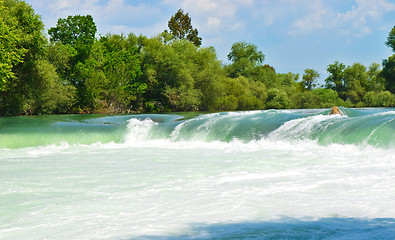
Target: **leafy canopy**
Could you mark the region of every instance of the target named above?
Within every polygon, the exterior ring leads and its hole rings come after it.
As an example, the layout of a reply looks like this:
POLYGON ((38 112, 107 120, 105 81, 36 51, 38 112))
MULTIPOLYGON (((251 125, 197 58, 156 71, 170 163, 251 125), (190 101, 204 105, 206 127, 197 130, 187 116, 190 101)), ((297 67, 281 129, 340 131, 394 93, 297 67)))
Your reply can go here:
POLYGON ((347 67, 342 63, 338 63, 340 62, 336 61, 332 64, 331 64, 327 67, 327 71, 329 75, 325 80, 326 84, 326 88, 335 90, 339 95, 339 96, 343 98, 344 96, 345 86, 344 71, 347 67))
POLYGON ((7 25, 3 18, 4 14, 6 14, 6 7, 3 6, 3 1, 0 1, 0 92, 5 91, 10 80, 14 79, 15 75, 12 70, 13 66, 23 61, 23 58, 27 50, 23 48, 17 48, 20 43, 20 39, 16 33, 12 29, 12 28, 7 25))
POLYGON ((390 32, 387 39, 386 45, 391 48, 392 48, 392 49, 395 53, 395 25, 390 32))
POLYGON ((395 93, 395 54, 383 61, 383 69, 381 74, 385 79, 385 85, 386 89, 393 93, 395 93))
POLYGON ((0 40, 0 59, 1 71, 0 87, 2 92, 0 95, 0 114, 5 115, 15 115, 24 113, 27 114, 33 112, 34 106, 34 100, 42 93, 42 79, 40 76, 33 74, 37 69, 38 65, 38 60, 45 57, 45 53, 46 39, 43 33, 44 25, 39 15, 35 13, 32 7, 23 1, 17 0, 7 0, 5 1, 0 1, 0 40))
POLYGON ((319 78, 320 74, 316 71, 312 69, 305 69, 304 74, 302 78, 302 83, 305 89, 309 90, 313 90, 312 89, 317 86, 316 85, 317 78, 319 78))
POLYGON ((242 76, 249 77, 256 74, 258 68, 263 62, 265 57, 261 50, 260 52, 256 45, 250 43, 244 42, 236 42, 231 46, 231 51, 228 55, 228 59, 233 63, 227 67, 227 71, 230 77, 235 77, 242 76))
POLYGON ((238 42, 233 44, 231 48, 231 52, 228 55, 228 59, 232 61, 232 62, 236 62, 241 60, 244 59, 249 59, 247 60, 255 65, 257 65, 262 64, 265 58, 264 53, 263 55, 262 51, 258 51, 258 49, 256 45, 250 43, 244 42, 238 42))
POLYGON ((171 17, 171 18, 168 23, 168 26, 173 36, 179 39, 186 39, 190 41, 196 45, 196 46, 200 46, 202 42, 202 38, 198 36, 198 32, 197 28, 193 29, 191 22, 191 18, 190 18, 188 13, 184 14, 183 10, 179 9, 175 15, 171 17))
POLYGON ((69 16, 65 19, 60 18, 57 22, 57 26, 49 29, 48 32, 51 42, 60 42, 65 45, 70 45, 74 47, 78 52, 81 58, 86 58, 88 55, 91 47, 95 40, 95 36, 97 29, 95 24, 91 15, 82 16, 80 15, 76 15, 74 16, 69 16))

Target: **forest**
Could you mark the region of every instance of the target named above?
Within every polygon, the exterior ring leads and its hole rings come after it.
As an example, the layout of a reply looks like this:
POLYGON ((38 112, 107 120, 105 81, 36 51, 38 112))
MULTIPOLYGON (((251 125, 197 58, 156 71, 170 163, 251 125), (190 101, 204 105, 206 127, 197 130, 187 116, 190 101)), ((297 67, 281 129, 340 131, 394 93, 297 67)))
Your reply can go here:
MULTIPOLYGON (((376 63, 367 66, 357 63, 347 66, 338 61, 328 64, 325 84, 318 86, 317 79, 321 76, 314 69, 306 68, 303 75, 291 73, 278 73, 274 67, 264 63, 265 55, 254 43, 238 42, 233 44, 228 55, 229 63, 225 64, 219 60, 213 47, 201 47, 202 40, 198 35, 198 30, 193 28, 189 14, 180 9, 169 19, 168 28, 154 37, 138 36, 132 33, 126 35, 108 34, 97 37, 97 29, 93 18, 89 15, 84 16, 78 15, 58 19, 56 26, 50 28, 46 34, 41 18, 30 5, 20 0, 0 0, 0 116, 77 113, 132 113, 186 111, 224 111, 266 109, 276 109, 327 108, 334 105, 348 107, 393 107, 395 103, 395 54, 389 57, 380 64, 376 63)), ((395 25, 389 33, 385 44, 395 52, 395 25)))

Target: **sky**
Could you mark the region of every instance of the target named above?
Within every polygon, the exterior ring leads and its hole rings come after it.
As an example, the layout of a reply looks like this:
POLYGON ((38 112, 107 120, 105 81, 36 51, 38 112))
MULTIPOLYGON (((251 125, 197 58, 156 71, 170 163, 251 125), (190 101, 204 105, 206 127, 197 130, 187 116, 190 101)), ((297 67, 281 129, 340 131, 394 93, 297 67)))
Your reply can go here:
POLYGON ((321 73, 320 82, 327 77, 326 67, 338 60, 347 66, 357 62, 367 66, 375 62, 380 63, 394 53, 385 44, 388 34, 395 24, 395 0, 144 0, 25 0, 40 15, 47 29, 55 26, 58 18, 66 18, 70 15, 92 15, 98 29, 98 35, 113 34, 127 34, 131 33, 153 37, 165 30, 169 20, 180 8, 189 14, 192 20, 192 26, 198 29, 199 35, 203 40, 203 47, 213 46, 216 50, 218 58, 225 64, 229 63, 227 57, 233 43, 244 41, 254 44, 264 53, 265 59, 264 63, 273 66, 277 72, 285 73, 289 72, 303 74, 305 69, 311 68, 321 73))

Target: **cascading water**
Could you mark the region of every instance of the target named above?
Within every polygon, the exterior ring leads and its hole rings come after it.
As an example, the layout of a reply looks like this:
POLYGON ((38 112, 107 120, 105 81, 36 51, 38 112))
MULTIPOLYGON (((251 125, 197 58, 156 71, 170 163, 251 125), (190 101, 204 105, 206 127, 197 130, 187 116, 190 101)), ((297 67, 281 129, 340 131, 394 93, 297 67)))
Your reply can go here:
POLYGON ((395 239, 395 211, 393 207, 395 196, 395 112, 391 109, 342 109, 345 116, 328 116, 329 110, 274 110, 201 114, 184 118, 183 114, 116 115, 112 116, 76 115, 0 118, 0 239, 269 239, 395 239))

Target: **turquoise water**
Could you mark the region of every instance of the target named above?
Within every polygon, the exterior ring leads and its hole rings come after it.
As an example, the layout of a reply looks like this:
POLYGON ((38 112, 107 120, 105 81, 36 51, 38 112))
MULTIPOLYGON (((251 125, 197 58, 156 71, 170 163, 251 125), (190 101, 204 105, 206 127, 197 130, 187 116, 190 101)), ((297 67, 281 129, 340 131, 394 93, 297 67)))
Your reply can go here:
POLYGON ((0 118, 0 239, 382 239, 395 239, 395 210, 393 206, 395 195, 395 109, 343 109, 345 116, 328 116, 329 109, 305 110, 274 110, 201 114, 99 115, 68 115, 0 118))
POLYGON ((386 148, 391 148, 395 146, 395 123, 394 118, 395 110, 389 109, 365 109, 359 110, 343 109, 346 115, 342 116, 328 116, 328 110, 277 110, 242 112, 231 112, 204 114, 187 119, 181 115, 156 115, 152 114, 112 116, 78 115, 26 117, 0 118, 0 147, 13 149, 17 148, 67 144, 82 144, 107 143, 112 142, 121 144, 133 139, 133 141, 164 140, 171 142, 200 141, 208 143, 216 141, 223 142, 230 142, 237 139, 245 143, 262 140, 291 142, 307 140, 315 140, 319 145, 342 144, 369 145, 386 148))

